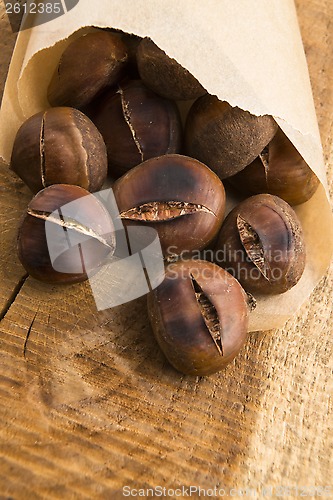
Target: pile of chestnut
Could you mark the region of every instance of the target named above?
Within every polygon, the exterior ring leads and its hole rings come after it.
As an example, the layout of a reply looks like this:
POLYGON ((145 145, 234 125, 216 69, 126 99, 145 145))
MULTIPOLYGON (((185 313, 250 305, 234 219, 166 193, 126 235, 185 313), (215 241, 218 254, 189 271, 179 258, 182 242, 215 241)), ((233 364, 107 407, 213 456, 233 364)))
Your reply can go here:
POLYGON ((301 225, 291 205, 301 204, 310 199, 317 189, 318 179, 271 116, 255 116, 209 94, 191 74, 156 46, 152 40, 109 30, 97 30, 73 40, 63 53, 48 88, 48 99, 51 107, 29 118, 18 130, 12 152, 11 167, 35 194, 21 222, 18 237, 18 256, 29 275, 44 282, 64 284, 87 280, 87 269, 97 268, 117 245, 106 208, 99 199, 87 195, 101 190, 107 178, 114 180, 112 187, 124 228, 134 225, 151 226, 157 230, 166 264, 164 281, 148 295, 149 316, 156 339, 171 364, 181 372, 194 375, 206 375, 220 370, 236 356, 246 339, 249 315, 257 296, 285 293, 299 281, 305 267, 305 249, 301 225), (89 235, 91 242, 88 261, 78 266, 71 248, 62 256, 67 272, 58 272, 50 261, 45 226, 47 220, 62 227, 63 231, 89 235), (224 220, 226 195, 222 179, 231 190, 237 190, 245 199, 234 208, 224 220), (77 220, 67 219, 61 212, 63 205, 87 197, 77 220), (182 123, 180 101, 194 101, 182 123))

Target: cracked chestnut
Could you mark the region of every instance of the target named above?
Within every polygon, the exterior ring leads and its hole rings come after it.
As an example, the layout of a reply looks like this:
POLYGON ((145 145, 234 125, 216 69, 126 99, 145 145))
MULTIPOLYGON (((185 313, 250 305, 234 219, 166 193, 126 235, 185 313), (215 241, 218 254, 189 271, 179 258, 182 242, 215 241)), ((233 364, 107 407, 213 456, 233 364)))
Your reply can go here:
POLYGON ((237 280, 223 269, 213 263, 199 260, 186 260, 167 265, 164 281, 148 295, 148 305, 149 317, 153 332, 163 352, 173 367, 183 373, 198 376, 212 374, 222 369, 233 360, 240 350, 246 339, 248 326, 249 308, 247 295, 237 280))
POLYGON ((114 254, 115 246, 114 227, 108 212, 95 196, 78 186, 58 184, 46 188, 39 192, 31 201, 21 222, 18 235, 18 253, 20 261, 28 273, 33 277, 44 282, 56 284, 68 284, 84 281, 90 275, 96 272, 107 256, 114 254))
POLYGON ((289 204, 276 196, 268 194, 260 194, 249 198, 242 202, 232 210, 225 220, 220 231, 215 250, 215 262, 223 267, 237 278, 246 291, 256 294, 263 294, 267 295, 283 293, 295 286, 303 274, 305 263, 305 245, 301 225, 296 214, 289 204))
POLYGON ((92 192, 97 191, 102 187, 107 175, 107 157, 105 144, 101 135, 91 120, 81 112, 73 108, 61 107, 52 108, 34 115, 24 122, 18 131, 14 142, 11 160, 11 168, 28 186, 35 193, 51 184, 69 184, 78 185, 92 192))
POLYGON ((87 105, 99 94, 106 88, 116 84, 120 78, 126 65, 128 56, 126 46, 118 35, 105 31, 99 31, 83 35, 75 40, 66 48, 61 57, 58 65, 54 73, 48 88, 48 99, 51 106, 68 106, 78 108, 82 108, 87 105))
POLYGON ((297 205, 305 202, 311 198, 317 189, 320 181, 303 159, 295 147, 280 128, 275 136, 267 146, 253 162, 240 172, 228 180, 236 189, 248 196, 261 193, 269 193, 280 197, 291 205, 297 205))
POLYGON ((111 175, 118 177, 126 172, 131 168, 150 158, 170 153, 178 153, 181 146, 182 129, 178 109, 175 103, 159 96, 150 90, 139 80, 133 80, 119 84, 118 88, 104 96, 97 109, 91 117, 104 138, 106 144, 110 171, 111 175))
POLYGON ((178 255, 182 252, 190 252, 202 249, 208 245, 217 234, 222 223, 225 207, 225 193, 223 185, 219 178, 206 166, 197 160, 181 155, 163 155, 146 161, 131 170, 115 182, 113 189, 122 220, 126 226, 145 224, 155 228, 158 232, 163 253, 167 256, 178 255))
POLYGON ((205 94, 206 91, 196 78, 187 70, 183 67, 174 59, 170 57, 162 50, 149 38, 144 38, 140 43, 137 50, 137 62, 140 76, 144 83, 151 89, 158 94, 166 98, 176 100, 188 100, 195 99, 205 94))
POLYGON ((221 101, 215 96, 207 94, 196 101, 190 109, 185 126, 185 150, 188 155, 198 159, 208 165, 222 179, 232 176, 250 164, 261 152, 274 136, 278 126, 272 117, 267 115, 261 116, 255 116, 237 107, 233 107, 225 101, 221 101))

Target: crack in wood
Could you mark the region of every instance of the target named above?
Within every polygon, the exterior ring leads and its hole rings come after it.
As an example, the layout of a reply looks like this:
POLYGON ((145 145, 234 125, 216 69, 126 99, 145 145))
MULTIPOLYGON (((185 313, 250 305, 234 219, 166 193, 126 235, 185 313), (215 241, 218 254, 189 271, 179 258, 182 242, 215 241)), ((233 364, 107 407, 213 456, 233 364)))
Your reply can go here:
POLYGON ((26 335, 23 347, 23 357, 26 358, 26 355, 27 345, 32 329, 34 323, 39 309, 38 309, 35 314, 30 325, 28 329, 28 331, 26 335))
POLYGON ((26 281, 29 276, 29 274, 25 274, 19 281, 14 288, 11 294, 2 310, 0 314, 0 322, 4 319, 9 310, 14 303, 17 297, 26 281))

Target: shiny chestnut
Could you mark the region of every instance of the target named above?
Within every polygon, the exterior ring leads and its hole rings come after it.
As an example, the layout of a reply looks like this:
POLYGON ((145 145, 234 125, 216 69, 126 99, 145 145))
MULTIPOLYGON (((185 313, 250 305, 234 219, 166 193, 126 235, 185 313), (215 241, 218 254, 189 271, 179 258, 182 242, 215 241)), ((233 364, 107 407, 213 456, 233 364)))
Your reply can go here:
POLYGON ((106 94, 100 101, 95 112, 91 115, 94 122, 101 133, 106 143, 110 173, 112 176, 118 177, 126 172, 131 168, 150 158, 164 154, 178 153, 181 146, 182 131, 179 113, 175 103, 159 96, 150 90, 139 80, 134 80, 121 83, 115 90, 106 94))
POLYGON ((90 275, 96 272, 107 256, 113 255, 115 248, 114 226, 106 209, 95 197, 82 188, 77 186, 57 184, 46 188, 39 192, 31 201, 22 219, 18 235, 18 255, 23 266, 32 277, 44 282, 56 284, 68 284, 84 281, 90 275))
POLYGON ((227 180, 238 190, 248 196, 253 194, 266 193, 277 195, 291 205, 297 205, 308 201, 313 195, 317 189, 320 181, 304 160, 292 143, 280 128, 275 136, 267 146, 253 162, 240 172, 227 180))
POLYGON ((227 178, 243 169, 257 157, 274 136, 277 130, 277 124, 271 116, 255 116, 237 107, 233 107, 225 101, 221 101, 215 96, 208 94, 198 99, 192 106, 187 117, 185 129, 185 149, 187 154, 200 160, 214 170, 221 179, 227 178))
POLYGON ((60 183, 78 185, 92 192, 97 191, 102 187, 107 175, 107 157, 105 144, 101 135, 91 120, 81 112, 73 108, 61 107, 52 108, 34 115, 25 121, 17 132, 13 147, 11 161, 11 168, 29 187, 35 193, 50 185, 60 183))
POLYGON ((137 63, 140 76, 144 83, 151 89, 158 94, 169 99, 178 100, 188 100, 195 99, 205 94, 206 91, 196 78, 187 70, 183 67, 174 59, 170 57, 149 38, 144 38, 138 46, 137 53, 137 63))
POLYGON ((206 166, 197 160, 181 155, 163 155, 146 161, 131 170, 115 182, 113 189, 122 221, 128 226, 142 224, 154 227, 158 232, 163 252, 165 256, 178 255, 182 252, 190 252, 204 248, 212 241, 218 232, 223 220, 225 205, 225 193, 223 185, 219 178, 206 166))
POLYGON ((225 220, 220 231, 215 251, 215 262, 222 266, 237 278, 246 291, 256 294, 272 295, 285 292, 297 284, 304 271, 306 254, 304 240, 301 225, 295 212, 284 200, 269 194, 260 194, 249 198, 237 205, 229 214, 225 220))
POLYGON ((238 281, 223 269, 213 263, 199 260, 186 260, 167 265, 164 281, 148 295, 148 308, 150 322, 155 336, 162 350, 169 361, 176 369, 183 373, 198 376, 212 374, 222 369, 233 360, 240 350, 246 339, 248 326, 249 309, 248 298, 238 281))
POLYGON ((104 89, 117 83, 120 78, 127 63, 127 59, 128 55, 126 46, 118 35, 107 31, 97 31, 95 32, 86 34, 78 38, 70 43, 63 53, 49 85, 47 94, 49 102, 52 106, 68 106, 80 109, 87 105, 104 89))

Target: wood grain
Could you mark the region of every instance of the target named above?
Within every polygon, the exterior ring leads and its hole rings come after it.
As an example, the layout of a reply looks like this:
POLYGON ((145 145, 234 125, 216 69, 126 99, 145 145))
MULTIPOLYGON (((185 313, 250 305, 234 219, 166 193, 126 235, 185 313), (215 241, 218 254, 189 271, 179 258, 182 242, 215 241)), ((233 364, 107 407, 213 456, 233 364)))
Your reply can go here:
MULTIPOLYGON (((181 376, 168 365, 153 339, 148 324, 144 298, 105 312, 97 313, 88 284, 57 288, 41 284, 26 276, 15 254, 15 237, 20 217, 30 197, 29 191, 5 166, 0 167, 1 214, 0 301, 1 318, 0 339, 0 498, 30 499, 49 498, 122 498, 123 485, 139 488, 159 485, 169 487, 198 485, 204 488, 249 489, 261 496, 263 486, 330 486, 333 498, 332 373, 332 313, 333 291, 332 268, 322 280, 307 302, 282 330, 253 334, 233 364, 219 374, 205 378, 181 376)), ((331 189, 333 180, 333 46, 332 33, 333 5, 330 0, 298 0, 296 4, 309 67, 331 189)), ((0 64, 2 89, 15 37, 10 30, 0 3, 0 64)))

